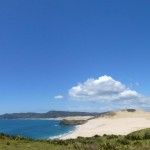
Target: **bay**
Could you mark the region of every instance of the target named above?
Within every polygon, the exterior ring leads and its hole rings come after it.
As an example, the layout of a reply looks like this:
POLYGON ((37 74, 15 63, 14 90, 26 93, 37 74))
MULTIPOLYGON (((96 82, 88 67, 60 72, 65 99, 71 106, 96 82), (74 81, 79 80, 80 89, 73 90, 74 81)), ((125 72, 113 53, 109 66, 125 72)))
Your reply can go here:
POLYGON ((60 120, 35 120, 25 119, 27 120, 19 119, 14 119, 12 120, 0 120, 0 133, 3 133, 11 135, 17 135, 30 138, 37 139, 53 139, 61 137, 74 131, 75 130, 75 126, 59 126, 60 120))

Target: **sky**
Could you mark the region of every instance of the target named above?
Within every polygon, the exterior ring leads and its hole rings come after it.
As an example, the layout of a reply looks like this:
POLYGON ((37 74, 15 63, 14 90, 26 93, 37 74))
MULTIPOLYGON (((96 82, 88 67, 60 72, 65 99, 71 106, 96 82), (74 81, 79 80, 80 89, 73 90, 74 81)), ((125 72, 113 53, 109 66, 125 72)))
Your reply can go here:
POLYGON ((99 112, 121 109, 132 108, 150 110, 150 68, 150 11, 150 1, 146 0, 100 0, 63 0, 8 0, 1 0, 0 3, 0 114, 16 112, 46 112, 52 110, 82 111, 99 112))

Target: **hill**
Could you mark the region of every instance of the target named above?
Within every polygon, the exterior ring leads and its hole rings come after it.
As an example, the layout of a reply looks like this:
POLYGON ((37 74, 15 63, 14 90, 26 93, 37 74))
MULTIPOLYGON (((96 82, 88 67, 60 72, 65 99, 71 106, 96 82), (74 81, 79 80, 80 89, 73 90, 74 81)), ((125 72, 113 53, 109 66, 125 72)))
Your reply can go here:
POLYGON ((18 113, 6 114, 0 115, 0 119, 23 119, 32 118, 30 119, 35 118, 54 118, 63 117, 67 117, 82 116, 97 116, 101 114, 104 114, 102 113, 97 113, 81 112, 77 112, 61 111, 50 111, 46 113, 29 113, 31 112, 27 113, 18 113))

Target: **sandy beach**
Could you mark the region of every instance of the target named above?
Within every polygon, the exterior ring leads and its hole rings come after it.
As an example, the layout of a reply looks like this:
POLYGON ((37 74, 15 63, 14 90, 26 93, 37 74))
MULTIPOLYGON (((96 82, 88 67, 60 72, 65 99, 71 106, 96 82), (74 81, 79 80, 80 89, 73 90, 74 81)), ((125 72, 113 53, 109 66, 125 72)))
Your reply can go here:
POLYGON ((142 110, 136 110, 135 112, 121 111, 115 112, 115 115, 113 116, 106 116, 100 117, 90 120, 86 123, 82 125, 78 125, 76 130, 72 133, 61 138, 61 139, 65 139, 76 138, 79 136, 86 137, 90 137, 96 135, 102 135, 106 134, 111 135, 111 134, 120 135, 125 135, 130 133, 134 131, 146 128, 150 128, 150 112, 140 111, 142 110))
MULTIPOLYGON (((71 120, 86 120, 92 118, 94 116, 73 116, 69 117, 59 117, 55 119, 60 120, 64 120, 62 119, 71 120)), ((53 117, 52 120, 54 120, 53 117)))

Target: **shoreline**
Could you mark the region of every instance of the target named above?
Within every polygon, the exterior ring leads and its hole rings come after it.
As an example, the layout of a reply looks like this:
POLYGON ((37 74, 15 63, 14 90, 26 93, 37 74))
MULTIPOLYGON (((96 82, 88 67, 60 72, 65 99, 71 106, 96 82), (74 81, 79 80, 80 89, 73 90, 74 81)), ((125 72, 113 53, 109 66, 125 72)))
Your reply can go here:
POLYGON ((74 132, 69 134, 65 136, 60 138, 61 139, 63 140, 68 139, 74 139, 78 137, 78 136, 85 137, 91 137, 96 135, 100 135, 101 136, 105 134, 109 135, 113 134, 114 135, 126 135, 134 131, 136 131, 142 129, 149 128, 150 126, 150 112, 141 111, 137 110, 136 112, 132 112, 122 111, 115 112, 115 116, 105 116, 96 118, 89 120, 88 121, 88 122, 82 125, 78 125, 78 127, 74 132))
POLYGON ((68 139, 74 139, 78 137, 78 136, 85 137, 91 137, 97 135, 101 136, 105 134, 110 135, 126 135, 134 131, 140 130, 141 129, 150 128, 150 112, 143 111, 139 110, 137 110, 134 112, 130 112, 126 110, 122 110, 122 111, 113 112, 100 116, 98 116, 94 118, 91 118, 94 116, 82 116, 68 117, 48 118, 29 118, 9 119, 0 119, 3 120, 56 120, 60 121, 64 119, 71 120, 87 120, 87 122, 81 125, 73 125, 71 126, 75 127, 66 133, 54 136, 49 137, 48 139, 59 139, 63 140, 68 139))
POLYGON ((53 140, 57 139, 61 139, 71 134, 76 131, 78 127, 76 125, 75 128, 72 130, 66 133, 54 136, 48 138, 48 139, 53 140))

